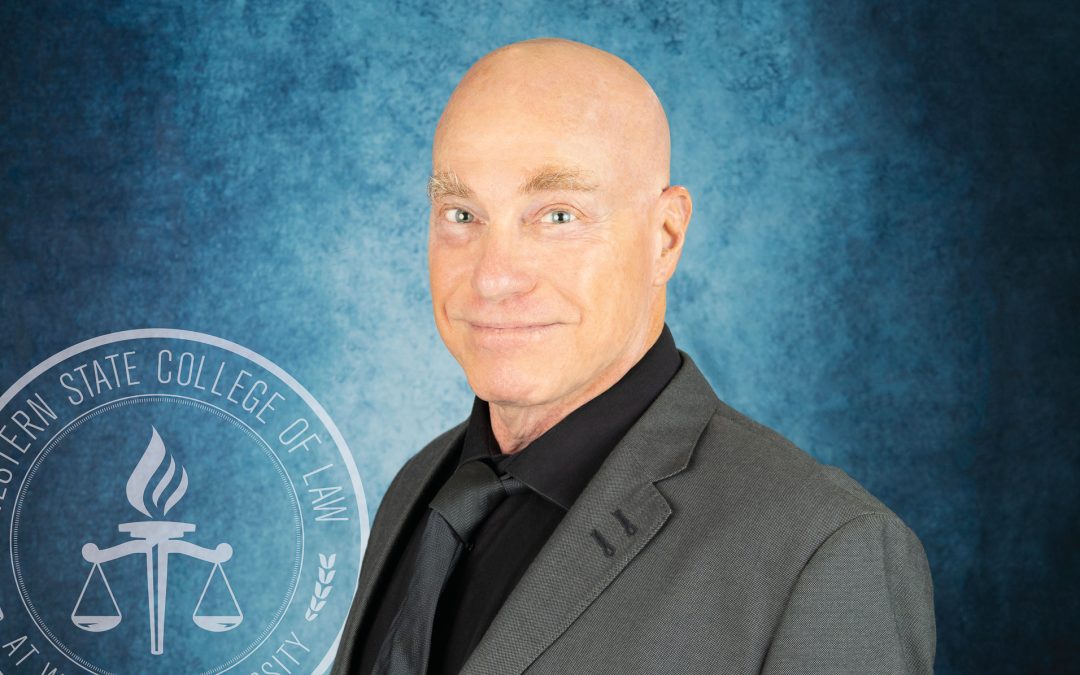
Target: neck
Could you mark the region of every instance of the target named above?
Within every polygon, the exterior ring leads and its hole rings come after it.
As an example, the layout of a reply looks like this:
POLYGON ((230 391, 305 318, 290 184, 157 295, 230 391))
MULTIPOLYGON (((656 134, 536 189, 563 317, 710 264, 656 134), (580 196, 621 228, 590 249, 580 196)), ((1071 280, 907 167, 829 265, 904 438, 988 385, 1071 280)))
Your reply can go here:
POLYGON ((489 408, 492 431, 502 454, 507 455, 520 451, 557 424, 575 410, 605 391, 619 381, 643 356, 658 338, 663 328, 663 316, 657 322, 653 322, 627 353, 604 370, 601 375, 576 392, 549 403, 529 405, 521 405, 490 403, 489 408))

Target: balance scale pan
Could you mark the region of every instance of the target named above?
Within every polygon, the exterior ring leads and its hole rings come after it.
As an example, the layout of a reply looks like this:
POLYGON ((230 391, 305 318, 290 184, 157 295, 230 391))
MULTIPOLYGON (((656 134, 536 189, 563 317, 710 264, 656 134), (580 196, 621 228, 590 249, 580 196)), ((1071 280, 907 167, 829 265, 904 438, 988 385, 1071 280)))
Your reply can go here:
POLYGON ((73 615, 72 620, 78 628, 91 632, 103 632, 116 627, 121 621, 121 616, 91 616, 73 615))
POLYGON ((239 615, 231 616, 218 616, 214 615, 210 616, 205 616, 197 615, 192 617, 194 621, 201 629, 213 632, 222 632, 230 630, 238 626, 242 621, 243 617, 239 615))

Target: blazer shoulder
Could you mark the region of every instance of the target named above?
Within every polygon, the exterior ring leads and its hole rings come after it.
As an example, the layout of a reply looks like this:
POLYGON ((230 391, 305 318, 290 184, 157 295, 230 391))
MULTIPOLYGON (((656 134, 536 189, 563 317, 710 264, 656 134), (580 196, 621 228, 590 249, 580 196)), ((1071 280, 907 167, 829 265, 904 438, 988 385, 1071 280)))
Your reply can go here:
POLYGON ((721 401, 714 412, 695 452, 695 458, 709 471, 722 472, 728 482, 754 485, 759 488, 753 492, 769 504, 761 504, 760 513, 774 513, 803 514, 795 522, 813 518, 822 529, 820 535, 830 534, 851 520, 869 514, 879 514, 899 520, 895 513, 840 468, 822 463, 775 430, 749 417, 721 401))
POLYGON ((466 420, 445 431, 429 442, 417 452, 410 456, 393 477, 379 506, 379 512, 406 507, 405 502, 400 503, 399 495, 412 492, 401 488, 408 486, 414 486, 423 482, 425 478, 446 455, 447 447, 463 434, 468 422, 466 420))
POLYGON ((932 578, 923 547, 912 531, 896 518, 882 513, 870 513, 850 520, 820 545, 800 572, 787 599, 778 627, 774 630, 762 672, 772 675, 789 673, 933 673, 936 639, 932 578))

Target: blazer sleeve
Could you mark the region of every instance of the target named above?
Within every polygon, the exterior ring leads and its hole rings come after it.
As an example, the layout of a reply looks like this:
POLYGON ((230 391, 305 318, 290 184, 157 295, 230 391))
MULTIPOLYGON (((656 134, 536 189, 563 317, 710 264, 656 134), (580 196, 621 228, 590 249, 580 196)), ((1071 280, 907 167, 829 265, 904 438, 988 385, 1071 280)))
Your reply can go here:
POLYGON ((932 673, 936 642, 931 575, 923 547, 914 533, 892 513, 866 513, 846 523, 825 540, 799 574, 768 651, 762 672, 771 675, 790 673, 932 673))

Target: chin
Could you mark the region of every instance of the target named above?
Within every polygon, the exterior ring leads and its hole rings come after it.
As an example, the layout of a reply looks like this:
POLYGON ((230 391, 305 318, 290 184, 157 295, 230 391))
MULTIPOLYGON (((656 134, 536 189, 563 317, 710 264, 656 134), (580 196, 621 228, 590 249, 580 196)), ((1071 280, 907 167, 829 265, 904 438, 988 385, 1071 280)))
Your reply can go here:
POLYGON ((516 366, 512 363, 486 364, 482 366, 476 365, 466 368, 466 376, 472 389, 480 399, 495 403, 525 406, 545 403, 553 384, 550 369, 516 366))

